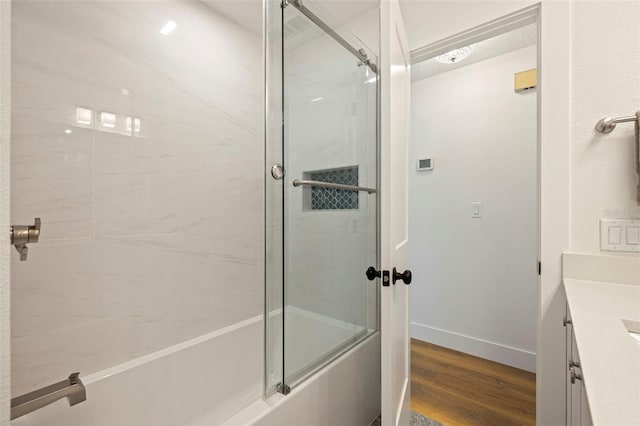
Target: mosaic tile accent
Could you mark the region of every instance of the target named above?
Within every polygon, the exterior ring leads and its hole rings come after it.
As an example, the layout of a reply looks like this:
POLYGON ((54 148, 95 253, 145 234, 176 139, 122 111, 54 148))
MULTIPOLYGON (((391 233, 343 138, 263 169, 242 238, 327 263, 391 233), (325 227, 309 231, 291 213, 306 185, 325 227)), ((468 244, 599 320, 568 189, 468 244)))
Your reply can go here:
MULTIPOLYGON (((311 210, 318 210, 358 209, 359 205, 359 195, 358 191, 316 187, 311 187, 311 210)), ((310 180, 358 186, 358 166, 351 167, 314 172, 310 172, 308 176, 310 180)))

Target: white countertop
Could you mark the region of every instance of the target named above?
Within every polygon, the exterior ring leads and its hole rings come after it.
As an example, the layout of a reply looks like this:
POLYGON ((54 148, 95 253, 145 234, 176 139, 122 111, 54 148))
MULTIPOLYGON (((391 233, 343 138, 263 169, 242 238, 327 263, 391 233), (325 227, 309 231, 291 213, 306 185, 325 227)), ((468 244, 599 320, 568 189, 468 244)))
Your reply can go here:
POLYGON ((576 340, 587 396, 594 425, 612 425, 621 426, 640 425, 640 342, 629 335, 621 319, 640 321, 640 286, 609 283, 565 278, 564 282, 576 340))

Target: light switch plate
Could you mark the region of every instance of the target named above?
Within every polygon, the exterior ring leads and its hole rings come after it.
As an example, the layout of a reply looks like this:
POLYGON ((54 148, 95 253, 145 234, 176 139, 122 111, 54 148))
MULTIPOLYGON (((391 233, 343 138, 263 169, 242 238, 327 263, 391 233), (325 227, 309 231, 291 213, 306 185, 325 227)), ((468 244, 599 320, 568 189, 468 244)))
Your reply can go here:
POLYGON ((602 251, 640 252, 640 219, 600 219, 600 247, 602 251))
POLYGON ((482 203, 480 202, 472 202, 472 218, 481 218, 482 216, 482 203))

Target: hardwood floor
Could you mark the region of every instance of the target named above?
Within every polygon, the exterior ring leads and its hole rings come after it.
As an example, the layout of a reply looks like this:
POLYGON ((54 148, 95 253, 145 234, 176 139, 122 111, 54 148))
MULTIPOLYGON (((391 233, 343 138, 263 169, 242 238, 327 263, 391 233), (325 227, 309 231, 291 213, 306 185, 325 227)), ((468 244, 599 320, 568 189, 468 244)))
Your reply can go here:
POLYGON ((535 374, 417 340, 412 339, 412 374, 412 409, 447 426, 464 425, 489 425, 493 426, 512 425, 535 425, 535 374))

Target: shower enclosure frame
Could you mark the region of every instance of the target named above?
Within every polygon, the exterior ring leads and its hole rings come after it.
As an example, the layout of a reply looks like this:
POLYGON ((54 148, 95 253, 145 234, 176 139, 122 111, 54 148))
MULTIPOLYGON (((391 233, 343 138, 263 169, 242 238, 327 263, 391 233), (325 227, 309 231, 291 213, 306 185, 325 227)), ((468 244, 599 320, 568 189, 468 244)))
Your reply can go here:
MULTIPOLYGON (((264 373, 264 398, 280 393, 287 395, 292 388, 302 383, 348 351, 379 334, 380 324, 380 289, 375 281, 368 285, 375 285, 375 323, 373 331, 356 336, 332 350, 329 356, 307 366, 302 373, 291 380, 285 380, 285 328, 284 324, 286 256, 284 244, 286 175, 285 152, 285 91, 284 74, 285 70, 284 47, 284 12, 287 7, 294 7, 309 19, 310 23, 318 28, 353 55, 364 66, 369 67, 375 76, 375 182, 376 188, 357 187, 357 191, 364 191, 368 194, 376 193, 380 187, 380 78, 376 55, 369 56, 363 48, 357 49, 299 0, 264 0, 264 33, 265 106, 264 110, 265 136, 265 230, 264 276, 265 306, 264 336, 265 340, 264 373), (280 351, 282 359, 277 370, 274 351, 280 351), (276 312, 283 312, 279 319, 276 312), (274 170, 278 164, 283 168, 274 170), (279 377, 278 381, 274 381, 274 376, 279 377), (274 194, 279 194, 274 200, 274 194)), ((379 268, 381 259, 380 240, 380 197, 376 196, 375 204, 375 268, 379 268)), ((296 179, 292 186, 308 186, 308 181, 296 179)))

